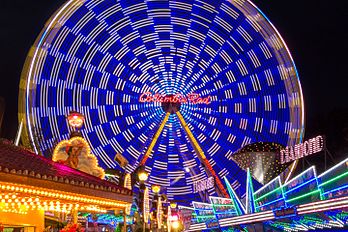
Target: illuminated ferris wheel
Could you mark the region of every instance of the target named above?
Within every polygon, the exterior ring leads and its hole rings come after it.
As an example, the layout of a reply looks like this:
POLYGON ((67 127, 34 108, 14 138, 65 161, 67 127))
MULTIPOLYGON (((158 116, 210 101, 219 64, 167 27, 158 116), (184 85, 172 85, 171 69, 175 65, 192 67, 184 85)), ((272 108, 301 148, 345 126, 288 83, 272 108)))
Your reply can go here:
POLYGON ((208 194, 226 196, 222 179, 225 175, 241 195, 245 190, 246 172, 231 159, 236 151, 248 144, 260 141, 278 143, 284 145, 293 145, 301 140, 304 130, 304 111, 301 87, 293 60, 284 42, 276 30, 263 14, 251 2, 244 0, 178 0, 155 1, 133 0, 70 0, 51 17, 29 53, 22 77, 19 119, 24 120, 28 140, 36 151, 49 157, 56 142, 68 138, 71 131, 65 117, 72 111, 78 111, 86 117, 85 125, 81 131, 102 166, 111 168, 122 169, 114 157, 120 153, 127 161, 125 172, 132 172, 140 165, 145 165, 150 174, 149 183, 160 185, 165 189, 169 199, 182 200, 192 200, 198 196, 193 186, 198 181, 213 177, 217 186, 209 189, 208 194))

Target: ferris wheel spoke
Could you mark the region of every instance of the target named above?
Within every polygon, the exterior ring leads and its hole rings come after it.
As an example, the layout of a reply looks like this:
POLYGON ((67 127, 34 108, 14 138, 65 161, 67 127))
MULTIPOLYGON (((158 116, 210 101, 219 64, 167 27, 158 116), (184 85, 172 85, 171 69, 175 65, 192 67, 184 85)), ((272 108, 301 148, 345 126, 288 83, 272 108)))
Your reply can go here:
POLYGON ((171 113, 167 112, 163 120, 154 136, 142 159, 140 163, 140 165, 145 165, 145 164, 151 153, 165 125, 168 120, 170 114, 171 113))
POLYGON ((181 125, 188 136, 192 145, 196 151, 202 162, 208 175, 210 175, 209 174, 213 176, 217 184, 217 186, 220 192, 223 196, 228 198, 229 196, 224 187, 220 179, 207 159, 202 149, 186 123, 183 117, 179 111, 177 111, 176 114, 181 124, 181 125))

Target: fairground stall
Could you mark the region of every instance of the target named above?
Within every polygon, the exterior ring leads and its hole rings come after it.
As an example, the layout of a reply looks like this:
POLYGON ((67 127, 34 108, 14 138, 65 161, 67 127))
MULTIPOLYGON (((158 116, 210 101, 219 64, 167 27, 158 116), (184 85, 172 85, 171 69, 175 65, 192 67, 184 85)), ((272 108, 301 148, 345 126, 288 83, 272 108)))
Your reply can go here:
POLYGON ((240 199, 232 187, 229 181, 225 177, 225 182, 229 192, 230 198, 210 197, 210 203, 197 202, 193 202, 193 207, 179 207, 185 216, 187 222, 186 231, 192 231, 213 230, 219 228, 223 231, 304 231, 326 229, 333 231, 342 230, 346 231, 348 223, 348 158, 347 158, 324 172, 318 175, 314 165, 291 179, 284 181, 279 176, 275 178, 256 191, 254 189, 249 169, 248 171, 248 177, 245 181, 247 186, 247 193, 243 199, 240 199))
MULTIPOLYGON (((112 214, 116 211, 126 212, 132 200, 132 191, 97 177, 70 167, 62 163, 56 162, 14 145, 7 141, 0 141, 0 222, 1 228, 15 228, 27 231, 42 231, 50 225, 50 221, 55 220, 58 222, 76 224, 78 219, 78 213, 103 214, 107 213, 112 214)), ((84 226, 88 227, 87 221, 84 226)))

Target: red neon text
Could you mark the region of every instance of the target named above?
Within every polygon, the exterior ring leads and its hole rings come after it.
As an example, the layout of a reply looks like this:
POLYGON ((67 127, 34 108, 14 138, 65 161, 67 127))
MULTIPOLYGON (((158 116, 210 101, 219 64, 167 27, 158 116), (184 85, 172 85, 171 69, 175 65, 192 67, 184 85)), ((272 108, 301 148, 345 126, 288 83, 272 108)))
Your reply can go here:
POLYGON ((139 102, 144 102, 142 103, 149 102, 156 102, 163 103, 167 102, 172 103, 178 103, 185 104, 189 103, 196 104, 210 104, 211 102, 211 96, 203 97, 203 98, 198 95, 200 94, 193 93, 189 94, 186 96, 183 95, 178 93, 179 94, 171 95, 164 95, 156 93, 157 94, 153 94, 150 92, 146 92, 142 94, 141 94, 139 98, 139 102))

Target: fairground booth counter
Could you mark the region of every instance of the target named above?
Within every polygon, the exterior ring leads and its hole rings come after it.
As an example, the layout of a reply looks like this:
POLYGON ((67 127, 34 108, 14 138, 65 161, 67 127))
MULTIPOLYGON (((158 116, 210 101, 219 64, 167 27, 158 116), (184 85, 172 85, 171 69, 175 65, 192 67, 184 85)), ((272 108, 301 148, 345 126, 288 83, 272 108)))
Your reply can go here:
MULTIPOLYGON (((51 221, 56 221, 57 225, 65 223, 77 223, 78 215, 111 214, 125 212, 130 206, 132 199, 132 194, 131 190, 121 187, 115 184, 94 176, 70 167, 64 164, 48 159, 5 141, 0 141, 0 231, 44 231, 49 226, 55 224, 51 221)), ((85 223, 84 227, 88 227, 88 223, 85 223)))

